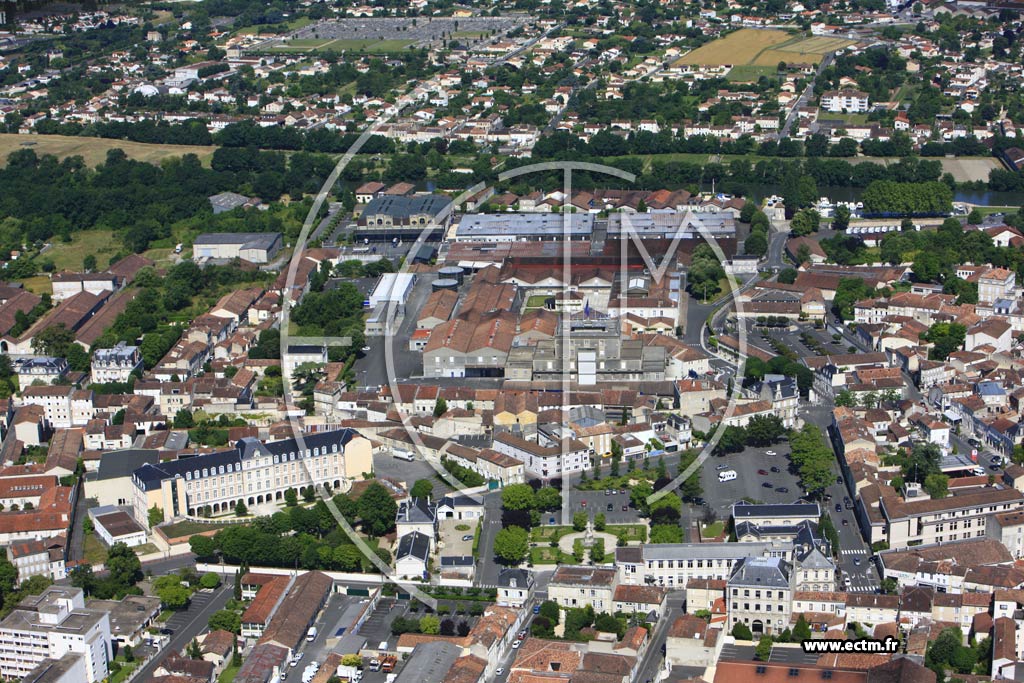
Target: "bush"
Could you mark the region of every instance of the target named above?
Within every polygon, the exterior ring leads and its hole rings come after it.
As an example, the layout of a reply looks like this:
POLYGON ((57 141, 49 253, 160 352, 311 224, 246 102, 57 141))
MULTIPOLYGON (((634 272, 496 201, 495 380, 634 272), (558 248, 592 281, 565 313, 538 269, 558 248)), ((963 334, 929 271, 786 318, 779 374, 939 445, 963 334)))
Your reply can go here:
POLYGON ((733 628, 731 634, 738 640, 750 641, 753 637, 751 630, 743 622, 737 622, 733 628))
POLYGON ((220 578, 215 572, 206 572, 200 579, 200 586, 205 589, 215 589, 221 584, 220 578))

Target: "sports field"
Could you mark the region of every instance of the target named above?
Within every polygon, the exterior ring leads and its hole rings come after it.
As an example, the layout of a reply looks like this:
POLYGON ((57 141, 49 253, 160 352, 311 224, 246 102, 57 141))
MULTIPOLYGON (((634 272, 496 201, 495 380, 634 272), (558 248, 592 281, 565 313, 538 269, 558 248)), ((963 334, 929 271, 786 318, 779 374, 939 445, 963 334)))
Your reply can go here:
POLYGON ((306 38, 304 39, 293 39, 285 43, 275 45, 270 51, 292 53, 305 53, 317 51, 340 51, 375 53, 387 53, 401 51, 410 48, 411 42, 404 40, 394 40, 324 39, 306 38))
POLYGON ((86 165, 92 167, 104 161, 108 150, 117 148, 123 150, 129 158, 152 163, 158 163, 163 159, 170 157, 179 157, 193 152, 207 165, 216 148, 212 146, 169 145, 140 143, 124 140, 72 136, 44 135, 0 134, 0 165, 5 165, 9 154, 20 149, 33 149, 39 156, 49 154, 62 158, 78 155, 82 156, 86 165))
POLYGON ((774 67, 781 61, 790 62, 819 63, 825 54, 850 45, 851 41, 839 38, 823 37, 806 37, 775 30, 742 29, 697 48, 679 59, 677 64, 703 65, 713 66, 720 65, 774 67))

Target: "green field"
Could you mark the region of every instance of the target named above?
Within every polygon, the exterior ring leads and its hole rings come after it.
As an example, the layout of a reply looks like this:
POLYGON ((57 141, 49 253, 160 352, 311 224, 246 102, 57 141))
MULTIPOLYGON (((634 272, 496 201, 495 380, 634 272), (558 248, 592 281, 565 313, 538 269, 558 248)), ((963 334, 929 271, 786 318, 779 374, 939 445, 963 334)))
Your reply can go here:
POLYGON ((103 268, 108 264, 110 256, 115 254, 120 249, 120 242, 114 239, 113 230, 89 230, 72 233, 72 240, 68 242, 63 242, 58 239, 54 240, 49 248, 42 252, 41 260, 48 260, 54 263, 56 271, 68 270, 78 272, 83 271, 83 259, 90 254, 96 257, 98 267, 103 268))
POLYGON ((546 542, 555 541, 567 534, 572 532, 572 526, 538 526, 531 529, 530 538, 531 542, 546 542))
POLYGON ((93 167, 105 160, 107 152, 112 149, 122 149, 129 158, 152 163, 158 163, 167 157, 180 157, 188 153, 196 154, 207 166, 216 148, 212 146, 169 145, 140 143, 132 141, 85 137, 53 135, 36 135, 0 134, 0 164, 6 164, 6 159, 11 152, 21 149, 33 149, 39 156, 49 154, 62 158, 73 156, 81 156, 88 167, 93 167))
POLYGON ((574 563, 574 559, 571 555, 561 552, 558 548, 544 547, 535 547, 530 549, 530 559, 534 565, 549 564, 557 564, 561 563, 570 564, 574 563))
POLYGON ((160 528, 168 538, 175 538, 188 537, 202 532, 218 530, 227 526, 231 526, 233 523, 202 523, 190 520, 183 520, 172 524, 162 525, 160 528))
POLYGON ((715 538, 722 534, 724 527, 724 522, 720 521, 717 521, 703 528, 701 533, 704 538, 715 538))
POLYGON ((727 74, 727 80, 731 82, 757 82, 761 76, 772 77, 778 73, 776 67, 747 65, 734 66, 727 74))
POLYGON ((96 565, 103 564, 106 562, 108 554, 106 546, 102 543, 94 533, 84 534, 83 548, 84 558, 89 564, 96 565))

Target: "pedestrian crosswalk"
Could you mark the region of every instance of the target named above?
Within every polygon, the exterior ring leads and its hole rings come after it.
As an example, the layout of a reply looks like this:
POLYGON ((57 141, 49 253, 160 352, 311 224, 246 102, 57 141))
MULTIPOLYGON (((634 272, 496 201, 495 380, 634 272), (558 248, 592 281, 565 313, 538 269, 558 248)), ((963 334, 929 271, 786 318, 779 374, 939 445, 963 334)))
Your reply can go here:
POLYGON ((846 588, 847 592, 870 593, 874 593, 877 589, 873 586, 853 586, 846 588))
POLYGON ((858 556, 864 556, 868 555, 868 551, 861 549, 842 549, 841 552, 842 555, 851 556, 855 555, 858 556))

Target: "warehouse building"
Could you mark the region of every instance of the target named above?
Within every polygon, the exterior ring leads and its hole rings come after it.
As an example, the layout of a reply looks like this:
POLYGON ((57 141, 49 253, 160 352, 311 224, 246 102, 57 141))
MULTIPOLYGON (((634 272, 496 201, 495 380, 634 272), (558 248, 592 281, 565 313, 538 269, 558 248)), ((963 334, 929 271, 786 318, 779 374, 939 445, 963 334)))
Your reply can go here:
POLYGON ((196 260, 205 259, 220 259, 229 260, 237 258, 254 263, 267 263, 275 257, 282 247, 282 233, 206 233, 198 236, 193 243, 193 256, 196 260))

